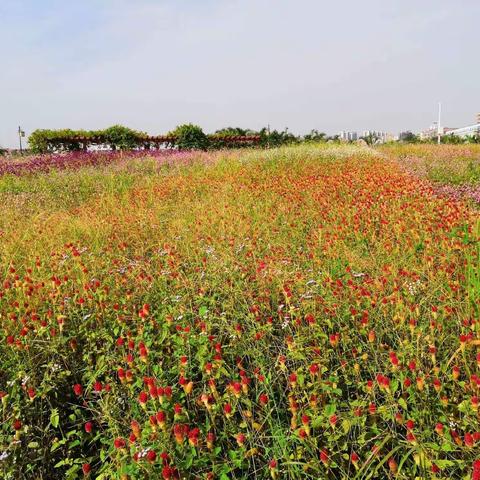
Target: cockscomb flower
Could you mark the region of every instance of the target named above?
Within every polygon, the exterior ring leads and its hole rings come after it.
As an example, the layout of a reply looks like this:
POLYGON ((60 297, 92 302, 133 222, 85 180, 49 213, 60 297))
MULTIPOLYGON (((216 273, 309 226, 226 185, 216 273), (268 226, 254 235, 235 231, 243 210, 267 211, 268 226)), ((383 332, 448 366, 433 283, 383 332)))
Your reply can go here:
POLYGON ((175 417, 178 417, 182 415, 182 406, 178 403, 177 402, 174 406, 174 413, 175 417))
POLYGON ((294 372, 290 374, 288 378, 290 385, 293 388, 295 388, 297 384, 297 374, 294 372))
POLYGON ((93 430, 93 423, 91 421, 87 421, 84 426, 84 429, 86 433, 91 433, 93 430))
POLYGON ((228 420, 232 415, 232 406, 228 403, 224 405, 223 410, 226 417, 228 420))
POLYGON ((329 462, 329 455, 326 449, 322 449, 320 452, 320 459, 322 463, 326 466, 328 466, 329 462))
POLYGON ((164 430, 166 425, 166 416, 165 412, 161 411, 158 411, 155 416, 158 423, 158 424, 162 430, 164 430))
POLYGON ((410 419, 405 422, 405 427, 406 425, 407 430, 413 430, 415 426, 415 424, 413 420, 410 419))
POLYGON ((149 463, 154 463, 156 460, 157 456, 155 451, 153 450, 148 450, 148 451, 146 454, 146 458, 149 463))
POLYGON ((330 416, 329 421, 330 424, 334 429, 338 421, 338 419, 337 415, 334 414, 330 416))
POLYGON ((188 440, 190 445, 195 447, 198 446, 199 440, 200 432, 199 428, 195 427, 188 432, 188 440))
POLYGON ((424 378, 422 377, 417 377, 416 382, 417 388, 419 391, 423 391, 424 387, 424 378))
POLYGON ((246 439, 246 437, 243 433, 239 433, 235 435, 236 443, 237 441, 238 446, 242 447, 245 443, 246 439))
POLYGON ((337 347, 339 343, 340 339, 340 333, 330 334, 329 339, 330 343, 333 348, 337 347))
POLYGON ((391 456, 388 461, 388 465, 391 472, 395 474, 396 473, 398 469, 398 465, 395 459, 391 456))
POLYGON ((359 461, 359 457, 357 453, 353 452, 352 452, 350 456, 350 460, 351 462, 354 466, 357 466, 359 461))
POLYGON ((27 389, 27 393, 30 400, 33 401, 36 396, 36 392, 34 388, 32 387, 31 387, 27 389))
POLYGON ((82 466, 82 472, 84 476, 88 476, 90 474, 91 470, 91 465, 88 463, 84 463, 82 466))
POLYGON ((141 430, 140 425, 136 420, 132 420, 130 425, 133 433, 137 438, 140 438, 141 434, 141 430))
POLYGON ((471 405, 473 410, 476 411, 480 408, 479 407, 480 401, 478 396, 472 396, 471 399, 471 405))
POLYGON ((126 443, 124 439, 121 437, 117 437, 114 441, 114 447, 117 449, 122 449, 126 447, 126 443))
POLYGON ((434 388, 437 393, 441 391, 441 387, 442 387, 440 380, 437 378, 435 378, 432 383, 433 383, 434 388))
POLYGON ((206 444, 208 449, 211 450, 212 450, 214 446, 215 438, 216 438, 214 433, 210 431, 210 432, 207 433, 206 438, 206 444))
POLYGON ((452 370, 452 374, 453 380, 458 380, 458 379, 460 375, 460 368, 457 366, 453 366, 452 370))
POLYGON ((81 396, 83 393, 83 388, 81 384, 76 384, 73 386, 73 390, 76 396, 81 396))
POLYGON ((145 407, 146 402, 147 404, 148 398, 149 398, 147 393, 143 391, 139 393, 138 400, 140 404, 144 409, 145 407))
POLYGON ((480 480, 480 459, 474 460, 473 465, 472 480, 480 480))
POLYGON ((259 395, 259 403, 263 406, 267 405, 268 403, 268 395, 264 393, 263 393, 259 395))
POLYGON ((239 382, 233 382, 228 386, 230 386, 230 390, 236 398, 239 398, 241 396, 242 390, 242 384, 239 382))
POLYGON ((389 354, 391 365, 392 363, 392 369, 395 370, 399 368, 400 363, 397 356, 395 352, 390 352, 389 354))
POLYGON ((473 447, 475 443, 474 438, 472 434, 467 432, 464 436, 464 442, 466 447, 471 448, 473 447))
POLYGON ((173 432, 175 439, 175 440, 179 445, 183 443, 185 438, 185 436, 188 432, 188 428, 186 425, 180 424, 175 424, 173 427, 173 432))
POLYGON ((435 426, 435 430, 438 435, 443 436, 444 432, 444 427, 442 423, 437 423, 435 426))

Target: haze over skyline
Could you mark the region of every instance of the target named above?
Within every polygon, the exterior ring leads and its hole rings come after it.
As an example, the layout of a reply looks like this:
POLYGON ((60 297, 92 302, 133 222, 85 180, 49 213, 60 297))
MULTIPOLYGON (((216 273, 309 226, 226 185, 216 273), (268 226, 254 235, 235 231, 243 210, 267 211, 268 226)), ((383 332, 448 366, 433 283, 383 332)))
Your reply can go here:
POLYGON ((18 146, 17 127, 21 124, 27 135, 37 128, 77 128, 94 129, 119 124, 154 134, 165 133, 181 123, 197 123, 209 132, 225 126, 287 128, 296 133, 305 133, 314 128, 332 134, 342 130, 382 130, 397 133, 404 129, 418 130, 428 127, 436 118, 438 101, 442 101, 443 125, 457 127, 471 123, 480 108, 480 65, 478 61, 480 6, 479 0, 390 0, 329 2, 316 0, 157 0, 113 0, 73 2, 54 0, 0 0, 0 145, 10 147, 18 146))

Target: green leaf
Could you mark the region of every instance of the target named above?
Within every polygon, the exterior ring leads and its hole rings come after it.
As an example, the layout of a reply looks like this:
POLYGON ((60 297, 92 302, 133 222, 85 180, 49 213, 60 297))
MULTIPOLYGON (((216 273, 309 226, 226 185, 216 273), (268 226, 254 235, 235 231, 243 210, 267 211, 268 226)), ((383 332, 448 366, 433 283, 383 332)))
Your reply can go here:
POLYGON ((50 417, 50 424, 55 428, 57 428, 59 424, 59 414, 58 409, 52 409, 50 417))
POLYGON ((402 397, 400 397, 398 401, 398 403, 404 410, 408 410, 408 406, 404 398, 402 397))

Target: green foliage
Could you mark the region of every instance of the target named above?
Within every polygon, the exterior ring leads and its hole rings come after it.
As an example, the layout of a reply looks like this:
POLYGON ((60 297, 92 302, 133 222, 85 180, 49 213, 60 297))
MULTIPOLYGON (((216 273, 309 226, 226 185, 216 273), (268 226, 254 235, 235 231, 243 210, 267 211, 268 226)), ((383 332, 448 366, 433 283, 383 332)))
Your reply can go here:
POLYGON ((171 134, 176 137, 175 144, 179 149, 184 150, 206 150, 209 146, 209 140, 207 136, 203 131, 201 127, 196 125, 190 124, 184 124, 177 127, 171 134))
POLYGON ((115 125, 108 128, 102 132, 102 136, 104 137, 106 142, 110 144, 111 148, 114 150, 118 149, 123 150, 127 150, 135 148, 145 135, 141 133, 124 126, 119 125, 115 125))
POLYGON ((94 139, 99 143, 107 143, 114 150, 118 149, 123 150, 132 149, 139 145, 145 139, 145 134, 120 125, 116 125, 103 130, 74 130, 68 129, 56 130, 36 129, 29 137, 29 145, 33 153, 47 153, 80 150, 86 147, 86 143, 94 139))
POLYGON ((327 137, 327 136, 324 132, 320 132, 316 129, 312 129, 309 134, 305 134, 303 138, 305 142, 322 142, 326 141, 327 137))
POLYGON ((401 141, 405 143, 417 143, 420 141, 419 137, 411 132, 405 132, 401 138, 401 141))

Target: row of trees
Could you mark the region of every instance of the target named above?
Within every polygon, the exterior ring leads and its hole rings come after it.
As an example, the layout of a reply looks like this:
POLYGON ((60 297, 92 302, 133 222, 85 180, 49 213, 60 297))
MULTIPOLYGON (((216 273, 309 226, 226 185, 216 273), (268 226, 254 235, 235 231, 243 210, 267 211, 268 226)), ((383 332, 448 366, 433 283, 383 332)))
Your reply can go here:
POLYGON ((287 129, 280 131, 267 128, 257 130, 229 127, 218 130, 212 134, 205 134, 201 127, 191 124, 184 124, 163 136, 157 137, 152 137, 147 134, 117 124, 104 130, 47 130, 43 129, 35 130, 29 137, 30 150, 35 153, 43 153, 81 150, 92 144, 108 146, 112 150, 150 149, 161 144, 171 148, 184 149, 198 149, 202 150, 228 148, 238 148, 255 145, 265 148, 304 142, 317 142, 331 140, 336 140, 336 137, 328 137, 325 133, 314 130, 302 137, 293 135, 287 129))

